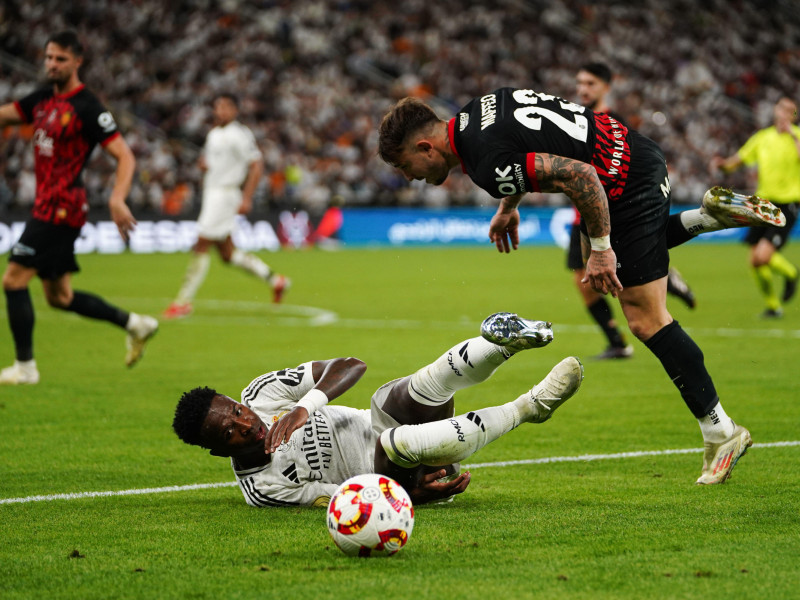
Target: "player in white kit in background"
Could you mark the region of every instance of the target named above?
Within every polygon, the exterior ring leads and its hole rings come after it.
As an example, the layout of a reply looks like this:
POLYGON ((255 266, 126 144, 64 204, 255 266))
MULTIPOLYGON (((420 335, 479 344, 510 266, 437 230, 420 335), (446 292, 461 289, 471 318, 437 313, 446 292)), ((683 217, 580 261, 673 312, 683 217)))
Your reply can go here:
POLYGON ((197 222, 198 236, 183 284, 176 298, 162 315, 168 319, 184 317, 192 312, 192 301, 207 274, 210 264, 209 247, 215 246, 224 262, 241 268, 268 282, 272 289, 274 302, 279 302, 291 283, 288 278, 272 271, 270 267, 255 255, 235 248, 232 239, 237 215, 248 213, 252 207, 252 199, 263 170, 261 155, 252 132, 237 120, 238 104, 236 97, 229 94, 221 94, 214 100, 213 107, 215 126, 208 134, 199 163, 204 172, 202 208, 197 222))

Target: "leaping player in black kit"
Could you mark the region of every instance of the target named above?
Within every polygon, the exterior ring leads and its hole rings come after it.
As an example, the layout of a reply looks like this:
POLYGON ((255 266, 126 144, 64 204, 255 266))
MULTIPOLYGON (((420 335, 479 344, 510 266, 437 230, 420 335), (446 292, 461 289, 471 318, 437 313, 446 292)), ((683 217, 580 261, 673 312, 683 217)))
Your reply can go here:
POLYGON ((669 249, 703 232, 753 224, 785 225, 785 216, 769 202, 716 187, 706 192, 700 209, 687 210, 670 219, 670 187, 664 154, 656 143, 606 114, 601 114, 555 96, 526 89, 501 88, 469 102, 450 121, 442 121, 431 108, 418 99, 404 98, 384 117, 379 130, 379 154, 383 160, 399 169, 408 180, 422 180, 438 186, 445 181, 451 169, 460 166, 481 189, 502 200, 490 224, 489 237, 501 253, 518 248, 520 216, 517 207, 526 192, 554 192, 568 196, 582 216, 582 248, 586 264, 585 281, 597 292, 618 297, 631 331, 658 358, 694 416, 698 419, 705 444, 704 465, 697 484, 723 483, 752 442, 749 432, 726 415, 704 363, 703 352, 666 310, 666 284, 669 261, 669 249))
POLYGON ((2 281, 16 354, 15 364, 0 371, 0 384, 37 384, 40 378, 33 354, 34 311, 28 288, 30 280, 37 274, 41 280, 49 306, 113 323, 127 331, 125 363, 130 367, 141 358, 146 343, 156 332, 158 324, 155 318, 125 311, 109 304, 97 295, 72 289, 71 273, 79 271, 74 252, 74 243, 87 219, 88 201, 81 174, 92 151, 98 143, 117 163, 115 183, 109 199, 110 214, 124 240, 137 224, 126 203, 135 167, 135 157, 118 130, 113 117, 79 79, 78 71, 83 59, 83 46, 73 31, 64 31, 49 37, 45 47, 45 67, 48 84, 18 101, 0 106, 0 127, 24 123, 33 124, 36 183, 36 196, 32 214, 19 240, 13 247, 2 281))

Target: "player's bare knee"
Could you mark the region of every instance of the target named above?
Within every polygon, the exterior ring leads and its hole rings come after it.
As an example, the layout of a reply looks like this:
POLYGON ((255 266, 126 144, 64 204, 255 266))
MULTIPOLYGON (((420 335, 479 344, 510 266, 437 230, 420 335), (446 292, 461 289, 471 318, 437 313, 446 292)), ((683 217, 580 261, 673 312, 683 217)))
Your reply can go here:
POLYGON ((18 289, 22 289, 15 285, 14 277, 10 276, 8 270, 3 274, 2 281, 2 285, 4 290, 8 291, 12 291, 18 289))
POLYGON ((631 332, 636 338, 643 342, 651 338, 656 333, 662 329, 672 321, 671 317, 667 319, 647 318, 644 317, 640 318, 632 318, 628 320, 628 325, 631 332))
POLYGON ((72 294, 65 292, 59 292, 52 294, 46 294, 46 300, 49 306, 61 310, 66 310, 72 304, 72 294))
POLYGON ((10 263, 2 275, 2 285, 4 290, 9 291, 13 291, 25 289, 33 276, 34 272, 21 267, 15 263, 10 263))

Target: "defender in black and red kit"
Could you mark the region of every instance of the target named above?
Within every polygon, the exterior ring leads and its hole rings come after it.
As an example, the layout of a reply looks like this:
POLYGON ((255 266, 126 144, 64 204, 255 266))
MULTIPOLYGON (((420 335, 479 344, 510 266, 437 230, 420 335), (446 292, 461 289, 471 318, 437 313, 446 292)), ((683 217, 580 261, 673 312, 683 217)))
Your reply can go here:
POLYGON ((666 306, 666 283, 670 248, 700 233, 751 223, 785 224, 785 217, 768 202, 717 188, 707 191, 701 208, 682 212, 675 224, 669 220, 670 186, 663 152, 653 141, 606 114, 601 114, 555 96, 526 89, 501 88, 467 103, 450 122, 442 121, 430 107, 414 97, 402 100, 384 117, 379 130, 379 152, 383 160, 399 169, 408 180, 422 179, 437 186, 445 181, 451 169, 460 166, 476 184, 501 202, 490 224, 489 237, 501 253, 518 247, 519 214, 517 207, 526 192, 563 192, 573 203, 582 216, 582 243, 586 265, 585 281, 597 292, 618 297, 632 333, 656 355, 700 425, 705 443, 704 466, 698 484, 722 483, 752 442, 748 431, 726 416, 705 366, 702 352, 669 313, 666 306))
POLYGON ((45 67, 48 85, 15 102, 0 106, 0 127, 24 123, 32 123, 36 179, 36 196, 32 214, 18 242, 12 247, 9 263, 3 275, 3 288, 6 296, 9 321, 15 344, 16 359, 13 365, 0 371, 0 384, 34 384, 39 382, 39 372, 33 356, 33 337, 34 315, 28 287, 30 281, 36 274, 41 280, 47 301, 53 307, 74 312, 90 318, 106 320, 128 330, 126 364, 131 367, 141 357, 146 343, 156 332, 158 324, 154 318, 125 311, 109 304, 96 295, 71 289, 71 273, 79 271, 74 252, 74 243, 86 221, 89 206, 81 174, 93 149, 99 144, 117 163, 115 184, 108 203, 111 216, 125 240, 137 224, 126 204, 135 167, 134 156, 119 132, 113 117, 79 79, 78 70, 82 62, 83 48, 75 32, 67 31, 50 36, 45 48, 45 67))

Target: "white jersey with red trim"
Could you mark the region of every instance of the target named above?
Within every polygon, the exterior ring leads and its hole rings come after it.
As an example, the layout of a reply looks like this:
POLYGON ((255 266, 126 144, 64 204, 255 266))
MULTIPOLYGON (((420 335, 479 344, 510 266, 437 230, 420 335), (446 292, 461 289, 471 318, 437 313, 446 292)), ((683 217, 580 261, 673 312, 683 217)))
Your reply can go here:
MULTIPOLYGON (((372 429, 369 409, 361 410, 345 406, 328 405, 312 413, 304 426, 293 433, 289 441, 280 446, 265 466, 241 470, 232 458, 232 466, 240 487, 248 504, 258 507, 275 506, 303 506, 326 505, 331 495, 342 482, 354 475, 373 472, 374 452, 377 438, 372 429)), ((296 367, 267 373, 255 379, 242 391, 241 402, 251 408, 269 428, 284 414, 293 409, 296 404, 315 384, 312 373, 312 362, 307 362, 296 367)))
POLYGON ((628 127, 607 114, 595 113, 587 108, 558 97, 524 89, 502 88, 467 103, 448 126, 452 148, 461 159, 463 169, 477 185, 496 198, 539 191, 534 165, 535 153, 548 153, 593 164, 610 201, 618 199, 624 190, 630 162, 630 148, 627 141, 628 127))

